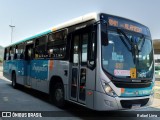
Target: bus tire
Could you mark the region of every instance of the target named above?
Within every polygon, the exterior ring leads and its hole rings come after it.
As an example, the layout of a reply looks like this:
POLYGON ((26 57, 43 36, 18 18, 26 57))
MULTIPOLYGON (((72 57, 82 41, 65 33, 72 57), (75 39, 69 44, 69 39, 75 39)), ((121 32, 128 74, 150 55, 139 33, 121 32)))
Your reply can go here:
POLYGON ((62 108, 64 108, 65 104, 64 95, 64 88, 63 83, 59 82, 55 84, 51 93, 51 97, 53 97, 51 99, 56 106, 62 108))
POLYGON ((12 75, 12 87, 16 89, 18 85, 17 86, 16 79, 16 74, 14 72, 12 75))

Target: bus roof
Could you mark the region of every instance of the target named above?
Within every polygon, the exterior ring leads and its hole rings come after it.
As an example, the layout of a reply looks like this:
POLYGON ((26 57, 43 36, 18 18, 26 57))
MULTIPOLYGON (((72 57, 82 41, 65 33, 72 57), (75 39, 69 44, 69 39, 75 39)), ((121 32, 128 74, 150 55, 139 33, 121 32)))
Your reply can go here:
POLYGON ((50 28, 46 30, 40 32, 34 35, 21 40, 12 44, 8 46, 5 47, 7 47, 11 46, 16 45, 23 42, 36 38, 37 38, 44 35, 55 31, 60 29, 65 28, 70 26, 75 25, 79 23, 85 22, 89 20, 96 19, 94 20, 98 20, 98 15, 99 13, 94 12, 96 13, 91 13, 78 17, 63 23, 50 28))
MULTIPOLYGON (((84 22, 95 19, 97 22, 100 18, 100 16, 98 15, 103 14, 108 15, 110 14, 106 14, 102 12, 95 12, 91 13, 78 17, 63 23, 50 28, 46 30, 40 32, 31 36, 21 40, 12 44, 8 46, 5 47, 7 47, 11 46, 16 45, 23 42, 34 39, 34 38, 38 38, 39 37, 55 31, 68 27, 74 25, 84 22)), ((141 24, 137 22, 129 19, 118 16, 110 15, 111 16, 120 18, 135 22, 139 24, 141 24)), ((144 27, 149 28, 147 27, 143 25, 144 27)))

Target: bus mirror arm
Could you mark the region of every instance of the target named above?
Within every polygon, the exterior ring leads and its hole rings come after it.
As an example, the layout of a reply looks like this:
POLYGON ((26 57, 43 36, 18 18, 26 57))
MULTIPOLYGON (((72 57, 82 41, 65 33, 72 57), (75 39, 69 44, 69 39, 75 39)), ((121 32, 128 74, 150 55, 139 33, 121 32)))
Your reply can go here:
POLYGON ((95 68, 95 61, 93 60, 88 60, 87 63, 88 68, 92 70, 95 68))

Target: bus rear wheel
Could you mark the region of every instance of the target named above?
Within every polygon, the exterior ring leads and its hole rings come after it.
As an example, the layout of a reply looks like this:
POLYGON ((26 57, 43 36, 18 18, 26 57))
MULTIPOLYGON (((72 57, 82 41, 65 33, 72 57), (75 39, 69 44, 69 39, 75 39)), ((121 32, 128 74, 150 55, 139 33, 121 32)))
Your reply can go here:
POLYGON ((57 107, 64 108, 65 104, 64 95, 64 87, 62 83, 59 82, 55 84, 52 91, 51 92, 51 99, 52 101, 57 107))
POLYGON ((16 89, 17 87, 16 78, 16 74, 14 72, 12 75, 12 87, 16 89))

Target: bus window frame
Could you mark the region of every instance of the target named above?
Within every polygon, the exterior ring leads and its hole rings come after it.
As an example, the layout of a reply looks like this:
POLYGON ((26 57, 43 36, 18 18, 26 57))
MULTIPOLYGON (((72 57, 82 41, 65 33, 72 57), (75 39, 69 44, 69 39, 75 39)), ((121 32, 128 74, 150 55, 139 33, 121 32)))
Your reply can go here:
POLYGON ((49 43, 51 43, 49 39, 50 35, 63 31, 64 31, 66 37, 64 37, 63 43, 59 44, 58 42, 58 44, 55 42, 56 40, 51 44, 53 44, 52 47, 56 46, 54 47, 64 45, 65 47, 65 51, 64 56, 60 57, 49 57, 48 55, 48 59, 53 60, 67 60, 67 56, 66 56, 68 52, 67 53, 68 49, 68 46, 67 48, 68 44, 68 28, 64 28, 56 31, 54 31, 48 34, 47 45, 46 44, 47 52, 49 51, 49 43))
POLYGON ((10 55, 10 59, 8 60, 14 60, 15 58, 16 46, 17 45, 13 45, 12 47, 11 45, 9 51, 10 55))
POLYGON ((3 60, 6 61, 8 59, 7 56, 7 49, 9 48, 5 48, 4 51, 4 56, 3 60))
POLYGON ((19 53, 18 52, 16 53, 16 52, 15 50, 15 54, 17 54, 17 57, 16 59, 24 59, 25 47, 25 43, 23 42, 21 43, 16 45, 16 49, 18 51, 19 47, 20 49, 21 47, 23 51, 24 52, 20 53, 20 55, 18 55, 19 53))
POLYGON ((98 31, 97 33, 97 27, 98 29, 97 24, 93 24, 91 29, 90 38, 88 45, 89 48, 92 48, 91 52, 89 49, 88 53, 87 66, 87 67, 91 69, 91 70, 95 69, 96 65, 97 51, 97 39, 98 41, 97 35, 98 31), (93 49, 93 42, 95 44, 94 47, 94 52, 93 49))
POLYGON ((33 59, 37 60, 40 59, 46 59, 47 57, 46 53, 47 51, 47 47, 48 35, 46 34, 44 35, 34 39, 33 40, 34 44, 33 51, 34 56, 33 54, 33 59), (44 51, 45 57, 36 57, 36 48, 38 47, 42 47, 40 46, 44 46, 45 50, 44 51), (43 41, 44 39, 44 43, 40 44, 40 42, 37 46, 37 42, 36 44, 37 40, 39 40, 44 37, 43 41))

